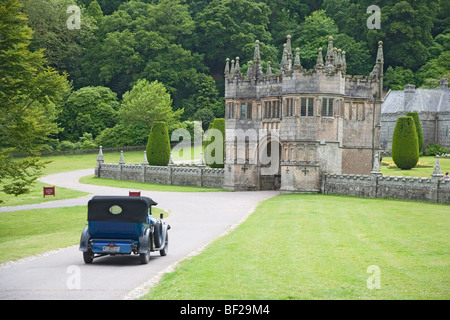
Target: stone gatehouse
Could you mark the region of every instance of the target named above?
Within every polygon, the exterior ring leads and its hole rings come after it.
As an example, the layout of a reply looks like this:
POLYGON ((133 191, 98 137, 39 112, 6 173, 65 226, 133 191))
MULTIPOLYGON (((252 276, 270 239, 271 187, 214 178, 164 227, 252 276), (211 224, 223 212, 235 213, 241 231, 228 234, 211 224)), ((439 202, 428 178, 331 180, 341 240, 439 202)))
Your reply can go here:
POLYGON ((383 58, 382 41, 378 45, 378 52, 373 70, 369 76, 352 76, 346 74, 346 54, 352 54, 333 47, 333 37, 329 38, 326 53, 319 47, 316 64, 312 70, 305 70, 301 64, 301 50, 297 47, 294 54, 291 45, 291 37, 287 36, 279 72, 272 74, 270 60, 264 74, 262 68, 258 40, 255 44, 253 61, 249 62, 246 75, 241 74, 239 56, 231 61, 227 58, 225 72, 225 116, 226 122, 224 188, 228 190, 252 190, 277 189, 290 192, 320 192, 322 174, 369 174, 372 168, 374 156, 379 148, 380 117, 382 97, 383 69, 383 58))

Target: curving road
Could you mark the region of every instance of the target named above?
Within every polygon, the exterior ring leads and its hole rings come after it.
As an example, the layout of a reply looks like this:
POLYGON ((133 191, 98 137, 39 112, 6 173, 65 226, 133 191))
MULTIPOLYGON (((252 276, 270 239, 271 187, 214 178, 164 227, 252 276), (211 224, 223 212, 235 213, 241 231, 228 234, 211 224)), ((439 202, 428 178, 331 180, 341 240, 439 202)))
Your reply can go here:
MULTIPOLYGON (((170 216, 166 219, 172 227, 169 233, 169 254, 163 258, 157 252, 152 253, 149 265, 141 265, 138 256, 101 257, 89 265, 84 264, 78 245, 53 251, 0 265, 0 299, 36 299, 43 300, 47 299, 72 300, 78 299, 95 300, 133 299, 142 295, 163 273, 171 270, 181 260, 200 251, 203 247, 241 222, 251 213, 260 201, 274 196, 279 193, 274 191, 248 192, 222 192, 186 193, 142 191, 142 196, 148 196, 158 202, 158 207, 170 212, 170 216)), ((33 205, 0 208, 0 212, 8 211, 69 206, 86 205, 92 195, 128 195, 129 189, 125 189, 79 184, 79 177, 92 174, 93 169, 88 169, 52 175, 39 179, 51 185, 89 192, 91 196, 68 200, 54 201, 33 205)))

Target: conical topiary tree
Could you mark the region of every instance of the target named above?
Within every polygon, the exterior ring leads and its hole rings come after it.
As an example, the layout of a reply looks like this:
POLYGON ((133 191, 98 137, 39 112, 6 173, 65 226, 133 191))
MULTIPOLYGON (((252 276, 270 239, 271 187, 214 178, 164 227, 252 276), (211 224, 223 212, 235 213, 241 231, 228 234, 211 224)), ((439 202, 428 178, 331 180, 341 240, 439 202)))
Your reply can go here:
POLYGON ((419 153, 423 151, 424 139, 418 112, 409 112, 405 114, 407 115, 405 116, 409 116, 413 117, 416 128, 419 146, 419 153))
POLYGON ((147 146, 147 159, 150 165, 161 166, 167 166, 169 162, 171 149, 170 148, 170 142, 167 125, 165 122, 158 121, 160 122, 154 122, 149 135, 147 146))
POLYGON ((400 168, 404 170, 408 170, 416 166, 419 159, 419 147, 416 128, 413 117, 408 116, 404 116, 397 119, 396 125, 394 131, 392 145, 392 157, 395 164, 400 168))

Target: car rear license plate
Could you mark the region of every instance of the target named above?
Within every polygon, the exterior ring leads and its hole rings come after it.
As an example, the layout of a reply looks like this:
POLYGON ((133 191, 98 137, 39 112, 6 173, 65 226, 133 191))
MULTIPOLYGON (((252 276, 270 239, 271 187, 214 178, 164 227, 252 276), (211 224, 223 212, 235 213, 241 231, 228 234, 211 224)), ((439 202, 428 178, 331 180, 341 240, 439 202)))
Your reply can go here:
POLYGON ((103 252, 108 253, 119 253, 120 251, 120 247, 118 246, 103 246, 103 252))

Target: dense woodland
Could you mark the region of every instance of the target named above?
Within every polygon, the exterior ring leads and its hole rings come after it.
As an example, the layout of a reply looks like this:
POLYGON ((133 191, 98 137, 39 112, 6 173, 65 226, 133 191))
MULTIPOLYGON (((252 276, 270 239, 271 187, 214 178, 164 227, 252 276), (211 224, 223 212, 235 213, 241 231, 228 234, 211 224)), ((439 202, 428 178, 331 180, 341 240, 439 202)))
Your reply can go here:
MULTIPOLYGON (((224 117, 224 85, 223 72, 226 58, 240 57, 241 62, 252 60, 255 40, 259 40, 263 65, 270 60, 276 70, 282 56, 283 45, 288 34, 292 35, 293 47, 299 47, 302 66, 309 69, 313 66, 319 46, 326 50, 328 36, 333 36, 335 46, 346 51, 348 74, 368 75, 374 65, 378 40, 383 41, 385 64, 385 89, 402 89, 405 83, 414 83, 418 87, 438 87, 440 77, 450 77, 450 0, 379 1, 370 0, 0 0, 0 101, 2 111, 0 115, 0 161, 7 164, 13 152, 24 152, 33 157, 43 151, 133 145, 145 145, 153 121, 167 121, 171 130, 182 127, 193 131, 193 120, 202 121, 204 130, 214 118, 224 117), (367 29, 366 21, 373 13, 366 13, 369 5, 378 5, 381 11, 381 29, 367 29), (80 28, 69 28, 74 11, 67 10, 73 4, 81 9, 80 28)), ((22 168, 38 167, 36 160, 28 160, 22 168)), ((2 175, 22 179, 20 171, 2 175)))

